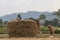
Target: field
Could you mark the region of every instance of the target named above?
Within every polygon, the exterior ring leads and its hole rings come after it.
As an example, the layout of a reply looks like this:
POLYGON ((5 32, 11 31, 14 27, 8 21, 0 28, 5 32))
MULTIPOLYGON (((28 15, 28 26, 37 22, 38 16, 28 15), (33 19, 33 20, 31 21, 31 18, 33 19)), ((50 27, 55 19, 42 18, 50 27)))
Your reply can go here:
POLYGON ((40 35, 39 33, 38 37, 33 37, 35 38, 30 37, 32 38, 26 37, 22 38, 24 37, 16 38, 10 38, 8 34, 7 33, 7 28, 6 27, 0 28, 0 40, 60 40, 59 37, 60 39, 60 28, 56 27, 55 26, 56 32, 57 33, 55 33, 53 38, 50 38, 50 34, 48 32, 48 28, 43 26, 41 26, 39 30, 40 31, 40 35))
MULTIPOLYGON (((50 38, 50 34, 42 34, 40 35, 38 35, 40 36, 36 38, 50 38)), ((9 35, 7 34, 0 34, 0 38, 9 38, 9 35)), ((52 38, 60 38, 60 34, 55 34, 53 35, 54 37, 52 38)), ((30 37, 29 37, 27 38, 32 38, 30 37)), ((25 36, 25 38, 26 38, 26 37, 25 36)), ((34 37, 33 36, 33 38, 34 38, 34 37)))
POLYGON ((56 27, 55 26, 56 32, 57 33, 55 33, 53 38, 50 38, 50 34, 48 32, 48 28, 43 26, 41 26, 39 30, 40 31, 40 35, 39 33, 38 37, 33 37, 35 38, 30 37, 29 39, 29 37, 25 37, 15 38, 10 38, 8 34, 7 33, 7 28, 5 27, 0 28, 0 40, 60 40, 60 28, 56 27))
POLYGON ((0 40, 60 40, 60 38, 2 38, 4 39, 0 38, 0 40))
POLYGON ((60 38, 2 38, 4 39, 0 38, 0 40, 60 40, 60 38))
POLYGON ((60 38, 60 34, 56 34, 55 33, 54 38, 50 38, 49 35, 50 34, 43 34, 42 33, 41 38, 30 38, 26 37, 22 38, 24 37, 16 38, 10 38, 9 39, 8 34, 0 34, 0 40, 60 40, 59 36, 60 38), (57 39, 57 37, 58 37, 58 38, 57 39))

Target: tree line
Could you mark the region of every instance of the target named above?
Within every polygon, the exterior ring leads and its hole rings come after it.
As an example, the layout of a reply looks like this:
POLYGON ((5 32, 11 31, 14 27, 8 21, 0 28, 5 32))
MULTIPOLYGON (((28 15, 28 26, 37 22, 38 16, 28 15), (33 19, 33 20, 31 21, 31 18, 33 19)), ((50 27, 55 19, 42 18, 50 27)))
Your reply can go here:
POLYGON ((40 22, 42 19, 44 21, 43 25, 46 26, 50 24, 54 26, 56 26, 60 27, 60 9, 57 10, 59 11, 57 11, 52 15, 56 15, 57 18, 55 18, 51 20, 47 20, 45 15, 43 14, 42 13, 39 17, 40 22))

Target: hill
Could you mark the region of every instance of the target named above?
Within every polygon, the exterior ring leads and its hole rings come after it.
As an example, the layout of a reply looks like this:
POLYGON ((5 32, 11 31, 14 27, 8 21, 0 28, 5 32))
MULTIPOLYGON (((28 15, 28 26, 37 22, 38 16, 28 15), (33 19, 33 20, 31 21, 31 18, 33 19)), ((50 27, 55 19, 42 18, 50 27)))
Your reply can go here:
POLYGON ((43 12, 33 11, 29 11, 27 12, 23 13, 25 12, 21 13, 14 13, 7 15, 3 15, 5 16, 0 17, 1 19, 2 17, 3 21, 9 21, 15 19, 16 19, 17 15, 20 14, 22 18, 23 19, 33 17, 34 18, 38 18, 40 16, 38 15, 45 14, 45 15, 48 20, 50 19, 51 20, 57 17, 54 15, 53 16, 54 12, 43 12))

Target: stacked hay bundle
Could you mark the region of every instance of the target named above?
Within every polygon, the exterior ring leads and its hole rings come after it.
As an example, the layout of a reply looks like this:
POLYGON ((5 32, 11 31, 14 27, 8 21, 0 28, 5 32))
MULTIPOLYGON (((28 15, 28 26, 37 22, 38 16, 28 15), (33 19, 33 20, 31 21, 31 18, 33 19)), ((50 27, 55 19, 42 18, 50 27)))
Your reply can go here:
POLYGON ((37 35, 38 33, 38 26, 36 22, 37 21, 29 20, 22 20, 18 21, 12 21, 7 23, 7 30, 10 37, 29 37, 32 36, 30 37, 34 36, 33 37, 37 35))

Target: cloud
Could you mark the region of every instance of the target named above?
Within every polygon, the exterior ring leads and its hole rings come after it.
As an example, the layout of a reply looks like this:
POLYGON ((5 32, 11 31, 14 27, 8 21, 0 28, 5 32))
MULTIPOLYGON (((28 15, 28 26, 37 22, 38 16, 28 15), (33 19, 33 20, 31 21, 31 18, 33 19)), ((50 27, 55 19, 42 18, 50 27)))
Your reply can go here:
POLYGON ((0 15, 4 15, 9 14, 15 12, 25 12, 30 10, 33 11, 52 11, 56 10, 60 8, 60 0, 0 0, 0 12, 1 14, 0 15))

